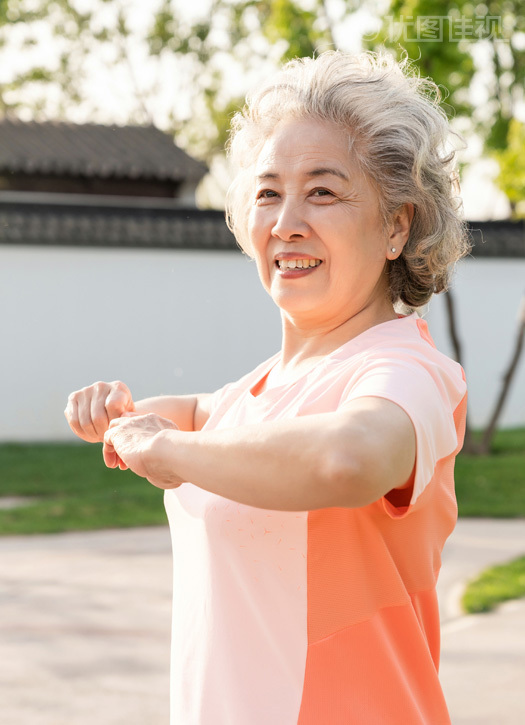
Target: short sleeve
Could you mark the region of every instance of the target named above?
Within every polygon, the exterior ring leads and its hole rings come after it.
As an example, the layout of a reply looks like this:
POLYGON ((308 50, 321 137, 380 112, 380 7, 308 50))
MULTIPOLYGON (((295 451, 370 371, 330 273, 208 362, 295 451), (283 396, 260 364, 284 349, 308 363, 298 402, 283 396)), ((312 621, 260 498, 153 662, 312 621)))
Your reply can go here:
POLYGON ((364 364, 358 375, 354 376, 344 392, 341 400, 342 404, 363 397, 380 397, 391 401, 403 409, 412 421, 416 436, 416 466, 411 505, 414 504, 432 478, 438 461, 452 454, 458 447, 458 437, 454 417, 454 411, 464 397, 466 388, 460 366, 449 360, 452 367, 448 370, 435 365, 423 365, 418 360, 402 359, 380 359, 364 364))

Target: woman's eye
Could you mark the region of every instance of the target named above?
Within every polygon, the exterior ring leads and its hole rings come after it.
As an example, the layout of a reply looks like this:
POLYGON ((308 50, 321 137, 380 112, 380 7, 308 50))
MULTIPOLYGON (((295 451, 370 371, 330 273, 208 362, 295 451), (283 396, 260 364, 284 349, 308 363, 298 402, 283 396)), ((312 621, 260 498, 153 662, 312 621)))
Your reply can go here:
POLYGON ((268 189, 266 189, 261 191, 257 193, 257 199, 264 199, 273 198, 279 195, 275 191, 268 189))
POLYGON ((323 188, 318 188, 320 189, 314 189, 312 192, 312 196, 320 197, 329 196, 334 196, 332 192, 328 190, 323 188))

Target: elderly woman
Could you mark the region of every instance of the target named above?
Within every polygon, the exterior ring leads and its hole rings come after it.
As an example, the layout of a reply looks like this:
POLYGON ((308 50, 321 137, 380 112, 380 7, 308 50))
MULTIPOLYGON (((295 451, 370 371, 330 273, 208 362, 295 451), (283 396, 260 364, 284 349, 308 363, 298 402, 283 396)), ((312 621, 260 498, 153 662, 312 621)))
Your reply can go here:
POLYGON ((461 367, 436 350, 425 323, 414 311, 446 287, 452 265, 467 249, 447 140, 449 128, 435 97, 436 87, 385 55, 330 53, 289 63, 249 100, 245 110, 234 118, 230 151, 239 168, 229 196, 228 218, 242 248, 255 259, 261 282, 282 312, 282 350, 241 379, 212 394, 153 398, 136 402, 124 383, 99 383, 70 395, 66 414, 73 430, 86 441, 103 441, 106 465, 131 469, 165 491, 165 500, 173 540, 174 582, 171 704, 173 725, 443 725, 450 722, 438 677, 439 627, 436 586, 442 548, 455 523, 454 460, 462 445, 467 390, 461 367))

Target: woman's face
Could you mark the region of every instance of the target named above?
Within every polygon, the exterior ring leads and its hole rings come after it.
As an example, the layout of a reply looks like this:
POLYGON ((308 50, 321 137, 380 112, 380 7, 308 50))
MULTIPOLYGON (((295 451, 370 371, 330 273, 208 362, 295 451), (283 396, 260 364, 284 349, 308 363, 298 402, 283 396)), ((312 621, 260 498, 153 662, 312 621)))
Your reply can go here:
POLYGON ((388 235, 382 230, 377 195, 370 183, 360 173, 348 150, 348 139, 345 133, 330 123, 311 120, 288 120, 279 123, 263 147, 256 164, 254 193, 249 215, 249 236, 261 281, 277 305, 291 318, 308 326, 341 324, 370 305, 376 305, 383 310, 388 304, 388 281, 384 264, 390 255, 388 235))

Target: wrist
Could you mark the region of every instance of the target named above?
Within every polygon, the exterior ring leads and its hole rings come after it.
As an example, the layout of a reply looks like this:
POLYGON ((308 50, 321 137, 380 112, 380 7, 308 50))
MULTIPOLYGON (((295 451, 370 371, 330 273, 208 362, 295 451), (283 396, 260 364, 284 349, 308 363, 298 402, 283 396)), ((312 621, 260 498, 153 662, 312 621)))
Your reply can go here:
POLYGON ((185 480, 179 474, 176 455, 177 449, 177 441, 175 436, 168 434, 176 434, 180 431, 171 429, 165 429, 158 432, 151 438, 144 462, 147 472, 147 479, 156 486, 163 489, 176 488, 185 480))
POLYGON ((153 443, 153 448, 156 454, 163 463, 178 473, 185 459, 185 452, 188 446, 188 439, 194 434, 176 429, 168 428, 160 431, 154 436, 153 443))
POLYGON ((166 463, 175 463, 175 448, 177 445, 177 438, 172 434, 176 434, 180 432, 179 430, 166 428, 157 432, 153 437, 151 441, 151 449, 152 457, 157 459, 166 463))

